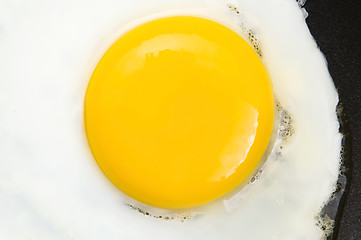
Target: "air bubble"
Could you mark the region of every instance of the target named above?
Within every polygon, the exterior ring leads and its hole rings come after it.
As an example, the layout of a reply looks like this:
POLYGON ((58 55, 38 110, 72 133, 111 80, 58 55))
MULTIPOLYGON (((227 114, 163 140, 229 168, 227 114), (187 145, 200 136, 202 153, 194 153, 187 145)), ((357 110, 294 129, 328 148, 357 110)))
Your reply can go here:
POLYGON ((238 15, 240 14, 240 12, 237 7, 232 4, 228 3, 230 4, 227 5, 230 10, 234 12, 238 15))
POLYGON ((183 222, 193 217, 193 216, 191 213, 187 212, 176 212, 165 214, 153 214, 139 207, 137 207, 131 204, 126 204, 130 209, 134 210, 143 215, 147 217, 149 217, 162 220, 170 221, 174 220, 175 221, 183 222))
POLYGON ((323 239, 325 240, 332 236, 333 230, 335 223, 335 221, 330 218, 327 214, 321 214, 316 217, 317 223, 317 225, 324 233, 323 239))
POLYGON ((260 43, 258 39, 255 35, 252 30, 248 29, 243 29, 245 33, 245 35, 248 39, 250 42, 252 46, 256 52, 261 58, 262 55, 260 45, 260 43))

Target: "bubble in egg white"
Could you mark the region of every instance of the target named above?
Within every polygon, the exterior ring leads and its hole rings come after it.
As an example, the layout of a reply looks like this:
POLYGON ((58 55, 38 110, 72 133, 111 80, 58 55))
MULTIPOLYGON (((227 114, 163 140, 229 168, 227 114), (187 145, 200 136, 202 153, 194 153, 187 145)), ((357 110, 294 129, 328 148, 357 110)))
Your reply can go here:
POLYGON ((341 136, 338 130, 339 125, 335 111, 338 98, 324 58, 309 32, 304 20, 303 1, 281 0, 197 1, 193 0, 177 1, 120 1, 80 0, 52 1, 38 0, 29 2, 29 1, 0 1, 0 102, 0 213, 0 239, 208 239, 254 239, 321 239, 333 230, 332 218, 320 215, 320 211, 335 190, 340 167, 341 136), (202 207, 181 212, 156 209, 138 203, 124 196, 106 178, 99 169, 90 152, 84 132, 82 107, 86 87, 91 73, 103 53, 125 28, 157 17, 181 14, 202 16, 226 25, 244 37, 260 56, 269 72, 278 102, 279 128, 276 132, 265 164, 245 188, 233 191, 217 201, 202 207))

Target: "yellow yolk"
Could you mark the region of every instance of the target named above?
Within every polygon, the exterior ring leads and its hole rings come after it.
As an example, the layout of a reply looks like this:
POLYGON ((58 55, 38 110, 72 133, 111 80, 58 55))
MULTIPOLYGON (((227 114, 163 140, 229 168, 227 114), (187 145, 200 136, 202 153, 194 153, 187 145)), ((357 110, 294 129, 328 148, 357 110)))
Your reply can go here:
POLYGON ((129 196, 143 203, 157 207, 176 209, 194 207, 211 201, 227 193, 248 178, 258 165, 268 145, 273 126, 274 106, 272 87, 264 66, 252 48, 237 34, 224 26, 209 20, 195 17, 169 17, 148 22, 131 30, 119 38, 110 48, 99 62, 90 80, 85 100, 85 124, 88 140, 93 154, 99 166, 112 183, 129 196))

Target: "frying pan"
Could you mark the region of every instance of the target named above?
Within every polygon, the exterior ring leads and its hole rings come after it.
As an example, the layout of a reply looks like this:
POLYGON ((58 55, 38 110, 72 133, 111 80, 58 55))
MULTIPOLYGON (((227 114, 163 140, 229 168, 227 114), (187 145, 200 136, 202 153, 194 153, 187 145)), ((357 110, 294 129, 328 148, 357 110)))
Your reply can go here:
POLYGON ((306 21, 311 33, 327 59, 329 70, 339 94, 340 100, 343 106, 343 112, 345 119, 343 124, 345 129, 346 149, 347 183, 346 190, 341 200, 341 204, 336 218, 337 226, 334 233, 333 239, 344 240, 357 240, 361 239, 361 1, 357 0, 345 0, 341 1, 333 0, 308 0, 305 7, 309 15, 306 21))

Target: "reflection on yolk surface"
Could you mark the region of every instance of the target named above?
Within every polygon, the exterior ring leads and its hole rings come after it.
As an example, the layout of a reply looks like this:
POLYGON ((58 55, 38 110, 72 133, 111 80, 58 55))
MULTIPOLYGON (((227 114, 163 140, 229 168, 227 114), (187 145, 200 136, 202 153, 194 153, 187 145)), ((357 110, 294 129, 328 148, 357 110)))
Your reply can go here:
POLYGON ((268 144, 273 126, 274 102, 271 84, 264 67, 253 49, 236 33, 217 23, 197 17, 169 17, 148 22, 131 30, 119 38, 104 55, 97 66, 91 78, 85 100, 85 123, 88 140, 95 159, 110 181, 126 194, 139 201, 157 207, 178 209, 198 206, 213 200, 227 193, 245 180, 256 168, 268 144))

